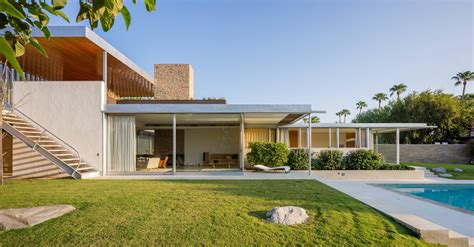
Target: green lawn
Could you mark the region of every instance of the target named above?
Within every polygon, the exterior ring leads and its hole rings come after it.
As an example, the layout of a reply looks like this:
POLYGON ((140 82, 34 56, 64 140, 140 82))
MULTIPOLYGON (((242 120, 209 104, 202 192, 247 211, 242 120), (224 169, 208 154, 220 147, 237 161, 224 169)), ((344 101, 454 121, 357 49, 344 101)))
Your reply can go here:
POLYGON ((405 228, 367 206, 339 192, 316 181, 276 181, 158 181, 80 180, 61 179, 63 180, 41 180, 7 181, 4 187, 0 189, 0 208, 29 207, 54 204, 72 204, 77 210, 65 216, 44 223, 29 229, 12 230, 0 233, 0 246, 38 245, 43 246, 70 245, 76 246, 93 245, 229 245, 307 245, 368 246, 413 246, 426 244, 415 237, 405 228), (297 226, 286 226, 270 224, 264 220, 265 211, 277 206, 294 205, 306 208, 311 218, 310 222, 297 226))
POLYGON ((401 164, 416 166, 419 166, 428 168, 443 167, 447 170, 447 172, 453 175, 452 179, 474 179, 474 165, 464 164, 466 165, 460 164, 450 164, 430 163, 421 163, 409 162, 405 162, 401 164), (463 172, 461 173, 456 173, 452 171, 455 168, 459 168, 463 170, 463 172))

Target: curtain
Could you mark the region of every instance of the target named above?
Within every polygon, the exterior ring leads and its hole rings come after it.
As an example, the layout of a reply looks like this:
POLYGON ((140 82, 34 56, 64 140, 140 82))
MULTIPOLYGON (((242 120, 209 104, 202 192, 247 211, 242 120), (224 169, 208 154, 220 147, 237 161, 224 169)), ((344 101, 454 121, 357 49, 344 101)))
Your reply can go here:
POLYGON ((248 147, 248 144, 251 142, 268 142, 269 140, 269 129, 267 128, 247 128, 249 129, 245 129, 245 147, 248 147))
POLYGON ((289 130, 285 128, 278 130, 280 131, 279 138, 280 139, 279 142, 284 143, 288 146, 290 145, 289 134, 289 130))
POLYGON ((134 172, 136 169, 136 133, 135 116, 117 116, 107 115, 107 168, 109 172, 134 172))

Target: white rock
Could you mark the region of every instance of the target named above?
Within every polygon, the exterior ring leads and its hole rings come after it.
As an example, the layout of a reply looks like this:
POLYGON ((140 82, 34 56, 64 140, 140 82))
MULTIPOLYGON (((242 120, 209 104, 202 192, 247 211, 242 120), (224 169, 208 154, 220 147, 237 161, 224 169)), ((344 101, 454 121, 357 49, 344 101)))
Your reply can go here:
POLYGON ((436 167, 438 168, 434 168, 430 169, 433 171, 431 172, 441 173, 445 173, 447 172, 445 168, 443 167, 436 167))
POLYGON ((284 207, 278 207, 274 208, 266 213, 267 219, 269 221, 277 224, 292 225, 301 224, 305 222, 309 217, 306 212, 305 209, 298 207, 290 206, 286 206, 284 207))
POLYGON ((448 173, 442 173, 444 174, 439 174, 440 177, 448 178, 453 177, 453 175, 448 173))
POLYGON ((55 205, 53 206, 46 206, 30 208, 20 208, 8 209, 0 210, 0 230, 5 230, 21 228, 30 227, 41 223, 50 219, 57 218, 76 209, 70 205, 55 205))
POLYGON ((459 168, 454 168, 453 171, 454 172, 460 173, 464 171, 463 170, 459 168))

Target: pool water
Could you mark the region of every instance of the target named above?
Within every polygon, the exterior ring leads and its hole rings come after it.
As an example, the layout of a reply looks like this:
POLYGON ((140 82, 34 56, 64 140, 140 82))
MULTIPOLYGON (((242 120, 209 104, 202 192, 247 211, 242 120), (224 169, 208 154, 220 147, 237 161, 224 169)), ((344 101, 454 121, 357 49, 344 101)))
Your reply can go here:
POLYGON ((383 187, 388 189, 402 193, 411 195, 444 204, 473 212, 474 212, 474 184, 461 185, 447 184, 384 184, 383 187))

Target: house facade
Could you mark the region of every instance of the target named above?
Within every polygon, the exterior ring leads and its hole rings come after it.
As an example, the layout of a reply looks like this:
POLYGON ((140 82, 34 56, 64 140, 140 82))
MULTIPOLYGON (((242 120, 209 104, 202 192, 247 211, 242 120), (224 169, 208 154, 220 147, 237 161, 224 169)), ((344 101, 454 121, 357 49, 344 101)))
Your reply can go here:
POLYGON ((314 110, 310 104, 229 104, 223 100, 194 100, 194 70, 190 64, 155 64, 154 76, 150 75, 96 34, 86 27, 52 27, 50 40, 42 39, 40 33, 35 34, 49 55, 47 60, 30 47, 19 61, 26 73, 26 81, 22 81, 14 71, 7 68, 6 79, 10 89, 6 98, 3 127, 6 137, 3 142, 4 148, 8 153, 4 166, 5 173, 13 178, 70 176, 78 178, 120 174, 176 174, 180 172, 241 172, 252 167, 245 162, 249 142, 257 141, 284 142, 291 148, 305 148, 311 153, 326 149, 339 149, 346 152, 358 148, 377 149, 377 134, 393 132, 398 136, 401 131, 430 127, 423 123, 403 124, 379 124, 303 123, 302 119, 313 114, 323 114, 324 110, 314 110), (150 167, 151 162, 157 162, 157 167, 150 167))

